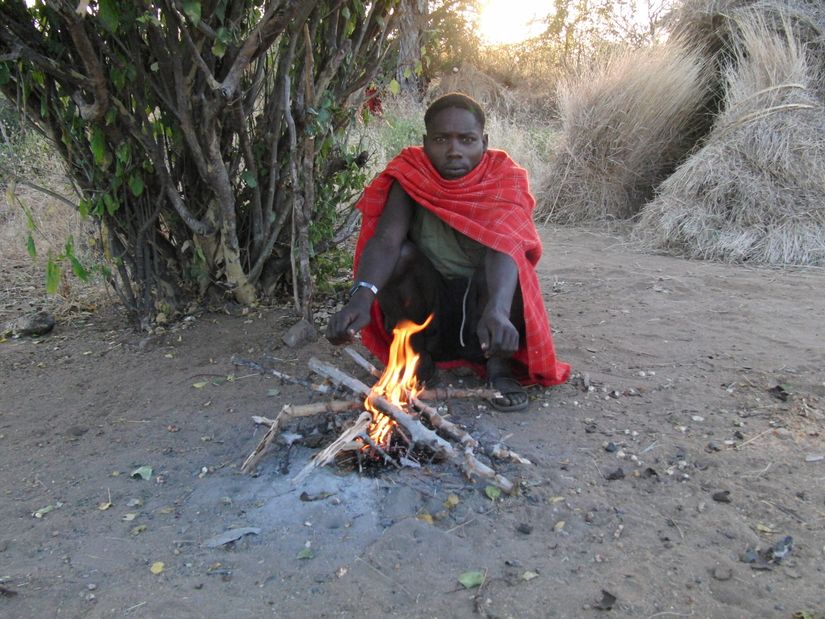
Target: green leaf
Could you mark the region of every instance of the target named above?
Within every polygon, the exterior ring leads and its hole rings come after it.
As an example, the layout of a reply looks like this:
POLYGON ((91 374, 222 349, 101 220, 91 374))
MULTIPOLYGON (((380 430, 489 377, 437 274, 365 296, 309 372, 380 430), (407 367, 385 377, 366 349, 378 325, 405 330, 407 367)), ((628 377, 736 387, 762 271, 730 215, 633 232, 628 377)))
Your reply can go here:
POLYGON ((84 219, 88 218, 90 212, 92 208, 92 205, 90 201, 86 199, 82 199, 78 204, 78 208, 80 216, 84 219))
POLYGON ((92 134, 90 144, 96 165, 103 166, 106 162, 106 149, 105 136, 102 129, 100 127, 96 127, 92 130, 92 134))
POLYGON ((140 478, 144 480, 150 480, 153 474, 153 467, 146 465, 139 467, 131 472, 130 476, 135 479, 140 478))
POLYGON ((128 141, 124 141, 119 144, 116 149, 116 157, 118 161, 124 163, 128 163, 130 159, 131 151, 130 145, 128 141))
POLYGON ((116 6, 115 0, 99 0, 98 16, 104 27, 108 30, 113 33, 117 30, 119 23, 119 12, 116 6))
POLYGON ((49 258, 46 267, 46 293, 51 295, 56 293, 60 282, 60 265, 50 257, 49 258))
POLYGON ((267 391, 267 396, 270 397, 274 397, 280 395, 280 390, 277 388, 272 388, 267 391))
POLYGON ((183 10, 186 15, 196 27, 199 23, 201 18, 201 2, 193 0, 184 0, 183 5, 183 10))
POLYGON ((72 268, 73 273, 83 282, 87 282, 89 278, 89 274, 88 272, 74 255, 70 255, 69 258, 72 268))
POLYGON ((306 560, 314 558, 314 554, 310 548, 304 548, 296 554, 296 558, 300 560, 306 560))
POLYGON ((5 85, 10 79, 10 72, 9 63, 3 61, 0 65, 0 86, 5 85))
POLYGON ((481 571, 467 571, 460 575, 458 579, 459 583, 468 589, 480 586, 484 583, 485 577, 485 573, 481 571))
POLYGON ((27 237, 27 251, 32 259, 36 259, 37 255, 35 243, 33 238, 30 233, 27 237))
POLYGON ((495 486, 491 485, 487 485, 485 488, 485 494, 490 500, 495 501, 500 499, 502 493, 501 489, 495 486))
POLYGON ((130 190, 135 197, 139 197, 143 193, 145 186, 142 177, 139 172, 133 172, 129 178, 129 186, 130 190))
POLYGON ((401 90, 400 85, 397 80, 394 79, 389 82, 388 88, 390 93, 396 96, 399 95, 401 90))
POLYGON ((249 187, 253 189, 258 186, 257 179, 253 173, 249 170, 245 170, 241 176, 241 178, 245 184, 249 187))
POLYGON ((114 198, 110 193, 103 194, 103 200, 107 211, 109 215, 113 215, 118 210, 119 206, 118 202, 114 198))
POLYGON ((404 78, 409 80, 412 76, 412 70, 408 67, 406 68, 405 68, 403 72, 403 76, 404 78))
POLYGON ((218 58, 222 58, 226 52, 226 45, 222 40, 216 39, 211 49, 212 54, 218 58))

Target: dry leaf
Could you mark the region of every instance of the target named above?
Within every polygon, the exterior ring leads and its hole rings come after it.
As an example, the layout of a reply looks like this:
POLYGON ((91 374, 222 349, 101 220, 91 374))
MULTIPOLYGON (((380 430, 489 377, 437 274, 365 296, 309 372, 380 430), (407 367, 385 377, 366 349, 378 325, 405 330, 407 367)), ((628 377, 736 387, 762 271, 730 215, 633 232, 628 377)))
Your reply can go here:
POLYGON ((459 497, 455 494, 450 494, 447 498, 443 503, 444 507, 449 510, 457 506, 460 502, 459 497))
POLYGON ((122 520, 127 522, 131 522, 132 521, 137 517, 137 513, 127 513, 122 516, 122 520))
POLYGON ((164 562, 157 561, 153 563, 150 568, 150 573, 157 575, 163 572, 165 568, 164 562))
POLYGON ((192 388, 193 387, 197 389, 201 389, 206 386, 209 383, 205 381, 201 381, 203 382, 197 382, 192 384, 192 388))
POLYGON ((458 579, 459 583, 468 589, 482 585, 485 579, 485 573, 481 571, 467 571, 460 575, 458 579))
POLYGON ((421 513, 416 516, 417 520, 419 520, 425 522, 429 524, 433 524, 434 521, 432 515, 426 512, 422 512, 424 513, 421 513))
POLYGON ((529 581, 537 577, 538 577, 539 574, 535 572, 531 571, 527 570, 529 571, 526 571, 522 574, 521 579, 525 581, 529 581))
POLYGON ((130 532, 132 536, 136 536, 140 534, 146 530, 147 529, 147 525, 143 524, 133 527, 130 531, 130 532))
POLYGON ((555 532, 560 532, 565 526, 566 522, 562 520, 560 520, 555 524, 553 528, 555 532))

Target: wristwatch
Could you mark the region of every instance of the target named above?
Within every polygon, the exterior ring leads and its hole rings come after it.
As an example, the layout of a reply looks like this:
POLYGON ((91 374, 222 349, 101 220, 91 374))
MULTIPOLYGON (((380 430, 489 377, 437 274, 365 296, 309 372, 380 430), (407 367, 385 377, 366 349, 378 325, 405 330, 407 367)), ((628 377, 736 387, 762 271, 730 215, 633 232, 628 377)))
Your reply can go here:
POLYGON ((378 288, 374 284, 364 281, 357 281, 352 287, 349 292, 349 298, 351 298, 359 288, 366 288, 370 290, 374 295, 378 295, 378 288))

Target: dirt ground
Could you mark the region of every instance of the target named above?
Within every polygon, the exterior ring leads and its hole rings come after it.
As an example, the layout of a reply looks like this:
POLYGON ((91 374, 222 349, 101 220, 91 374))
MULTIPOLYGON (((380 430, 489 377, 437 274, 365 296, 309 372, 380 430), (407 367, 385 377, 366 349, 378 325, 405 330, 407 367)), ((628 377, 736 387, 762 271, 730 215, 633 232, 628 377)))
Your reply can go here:
MULTIPOLYGON (((7 617, 666 617, 825 617, 825 372, 825 273, 821 270, 764 270, 639 254, 621 237, 578 229, 545 229, 540 275, 560 357, 574 364, 574 377, 566 386, 531 390, 532 406, 525 413, 497 414, 475 399, 446 402, 451 418, 487 444, 502 440, 535 464, 493 463, 501 473, 520 480, 521 493, 491 501, 484 482, 466 481, 452 463, 435 463, 368 476, 329 468, 318 471, 296 488, 289 481, 314 452, 333 438, 330 418, 313 418, 287 428, 303 438, 272 448, 253 477, 238 470, 263 433, 250 416, 273 416, 285 404, 318 400, 306 389, 233 365, 232 356, 265 361, 295 376, 308 376, 307 359, 314 354, 365 380, 366 374, 322 339, 295 351, 282 345, 280 336, 295 319, 284 307, 204 313, 149 336, 129 330, 116 308, 65 311, 51 335, 0 342, 0 616, 7 617), (238 526, 259 529, 235 542, 209 547, 215 536, 238 526), (482 572, 483 585, 466 589, 458 579, 469 570, 482 572), (130 476, 142 465, 153 469, 146 480, 130 476)), ((38 290, 5 289, 0 323, 39 305, 38 290)), ((444 374, 441 383, 476 385, 476 378, 444 374)), ((14 265, 0 265, 2 285, 14 265)))

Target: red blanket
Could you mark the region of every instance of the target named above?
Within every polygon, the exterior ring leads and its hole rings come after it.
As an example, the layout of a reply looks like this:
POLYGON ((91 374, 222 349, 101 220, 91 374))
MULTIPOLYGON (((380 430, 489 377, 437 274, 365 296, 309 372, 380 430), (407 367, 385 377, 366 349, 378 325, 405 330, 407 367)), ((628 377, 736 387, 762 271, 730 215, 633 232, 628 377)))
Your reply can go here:
MULTIPOLYGON (((526 171, 513 162, 504 151, 489 149, 477 167, 464 177, 448 180, 441 177, 432 165, 421 147, 411 147, 403 150, 365 190, 357 205, 363 216, 362 225, 355 252, 354 269, 356 273, 362 251, 367 241, 373 235, 393 182, 397 181, 415 202, 432 212, 456 230, 488 247, 511 256, 517 264, 525 310, 526 340, 513 358, 523 366, 524 372, 516 376, 523 382, 553 385, 565 382, 570 374, 570 365, 556 360, 551 333, 535 268, 543 249, 531 216, 535 201, 529 190, 526 171)), ((391 335, 384 330, 381 312, 377 302, 372 306, 372 322, 362 333, 362 341, 377 357, 386 363, 391 335)))

